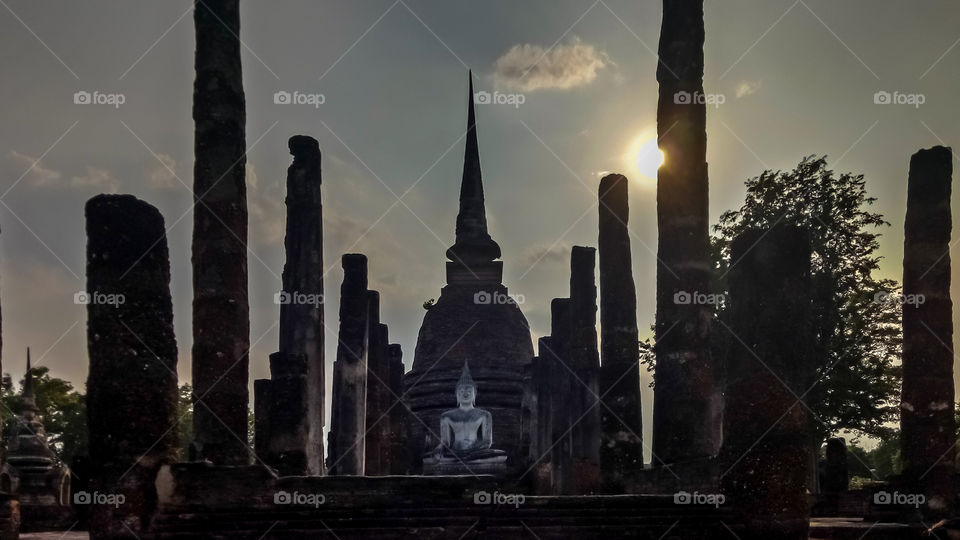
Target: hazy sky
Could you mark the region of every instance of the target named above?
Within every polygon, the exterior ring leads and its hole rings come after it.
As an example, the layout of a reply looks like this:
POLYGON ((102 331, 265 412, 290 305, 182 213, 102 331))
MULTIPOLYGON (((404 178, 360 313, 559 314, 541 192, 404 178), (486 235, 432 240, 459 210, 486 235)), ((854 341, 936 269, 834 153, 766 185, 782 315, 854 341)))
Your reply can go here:
MULTIPOLYGON (((655 181, 640 175, 628 154, 655 134, 657 45, 660 21, 660 1, 339 1, 272 0, 242 2, 243 67, 247 100, 250 231, 251 380, 268 376, 267 355, 276 349, 278 308, 273 301, 283 263, 284 190, 288 137, 298 133, 317 137, 323 152, 328 367, 335 356, 341 254, 361 251, 369 256, 370 286, 382 291, 383 317, 410 366, 425 299, 436 298, 444 282, 444 251, 453 241, 463 149, 467 68, 474 68, 477 90, 521 95, 522 104, 479 104, 477 114, 490 232, 503 248, 506 285, 525 300, 522 307, 537 337, 548 331, 549 299, 567 295, 570 246, 597 244, 596 189, 601 171, 622 171, 631 178, 631 226, 641 334, 646 336, 654 314, 656 228, 655 181), (277 91, 324 95, 320 106, 273 103, 277 91)), ((25 347, 32 347, 34 361, 82 387, 86 377, 85 308, 72 300, 85 283, 83 202, 99 192, 129 192, 159 207, 167 222, 181 381, 190 376, 190 253, 193 126, 191 116, 193 57, 192 0, 86 0, 82 2, 0 0, 0 95, 4 112, 0 127, 0 287, 4 316, 4 371, 22 376, 25 347), (77 91, 124 96, 120 106, 73 103, 77 91)), ((767 168, 790 169, 806 154, 827 154, 836 170, 866 174, 868 190, 892 225, 882 232, 883 276, 900 279, 907 170, 910 155, 923 146, 960 144, 957 99, 960 94, 960 4, 950 1, 719 0, 706 2, 706 92, 724 95, 724 104, 708 109, 711 219, 743 202, 743 181, 767 168), (874 104, 877 91, 923 96, 923 105, 874 104)), ((648 439, 652 401, 644 373, 644 422, 648 439)))

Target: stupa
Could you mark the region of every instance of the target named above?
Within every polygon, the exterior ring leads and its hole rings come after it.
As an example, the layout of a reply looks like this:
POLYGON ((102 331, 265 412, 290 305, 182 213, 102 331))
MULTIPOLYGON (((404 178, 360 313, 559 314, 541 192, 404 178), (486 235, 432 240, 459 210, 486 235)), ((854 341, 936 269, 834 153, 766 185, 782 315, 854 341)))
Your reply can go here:
POLYGON ((534 355, 529 326, 517 303, 511 298, 502 282, 503 265, 500 247, 488 234, 475 116, 472 74, 470 74, 467 131, 455 243, 447 250, 446 281, 437 302, 427 310, 420 330, 412 369, 404 377, 407 404, 416 416, 408 422, 409 455, 414 461, 410 468, 415 473, 422 472, 422 457, 440 443, 438 430, 442 413, 457 407, 457 398, 449 389, 456 387, 465 361, 469 363, 476 386, 484 391, 477 396, 477 406, 489 411, 497 428, 498 445, 507 455, 506 467, 516 470, 524 466, 525 455, 521 443, 521 404, 523 396, 523 371, 534 355))
POLYGON ((27 354, 27 366, 22 395, 22 410, 15 420, 8 442, 4 475, 9 475, 12 489, 19 501, 24 525, 33 530, 68 525, 72 514, 69 498, 70 488, 70 471, 56 456, 49 446, 45 430, 36 402, 29 348, 27 354))

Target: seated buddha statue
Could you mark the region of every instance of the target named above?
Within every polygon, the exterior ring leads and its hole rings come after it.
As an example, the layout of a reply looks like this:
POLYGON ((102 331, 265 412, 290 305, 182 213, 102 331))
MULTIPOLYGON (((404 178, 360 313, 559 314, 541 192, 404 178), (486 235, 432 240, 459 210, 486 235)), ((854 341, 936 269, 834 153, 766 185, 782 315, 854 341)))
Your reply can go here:
POLYGON ((440 419, 440 442, 425 458, 432 463, 459 462, 469 466, 470 462, 501 463, 507 459, 504 451, 492 448, 493 419, 489 411, 475 407, 476 385, 471 376, 466 361, 456 388, 458 407, 442 413, 440 419))

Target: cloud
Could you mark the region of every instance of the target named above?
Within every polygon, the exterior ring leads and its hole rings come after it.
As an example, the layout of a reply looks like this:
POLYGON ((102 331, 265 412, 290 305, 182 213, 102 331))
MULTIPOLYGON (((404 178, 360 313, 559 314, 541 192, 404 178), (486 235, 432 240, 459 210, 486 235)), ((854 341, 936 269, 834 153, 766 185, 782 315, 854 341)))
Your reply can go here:
POLYGON ((62 176, 61 172, 47 168, 36 158, 15 151, 11 151, 9 157, 20 165, 26 170, 25 179, 33 186, 51 186, 59 184, 62 176))
POLYGON ((539 89, 567 89, 588 84, 595 80, 600 69, 612 64, 607 54, 592 45, 585 44, 574 38, 572 43, 557 46, 549 50, 539 45, 529 44, 519 44, 512 47, 494 63, 495 72, 494 79, 497 86, 522 91, 533 91, 539 89))
POLYGON ((176 171, 177 163, 170 154, 161 153, 156 156, 160 162, 154 167, 148 171, 147 176, 148 184, 155 189, 170 189, 181 185, 176 171))
POLYGON ((546 264, 565 263, 569 260, 571 250, 571 246, 558 244, 551 246, 543 245, 530 247, 525 250, 520 258, 519 263, 524 267, 531 267, 546 263, 546 264))
POLYGON ((86 165, 85 175, 79 176, 74 176, 69 184, 73 187, 88 188, 94 188, 105 192, 114 193, 118 191, 118 182, 108 170, 98 167, 86 165))
POLYGON ((285 188, 279 181, 275 181, 261 187, 254 165, 248 162, 246 168, 248 210, 250 225, 250 242, 257 245, 273 245, 284 240, 285 230, 286 209, 284 200, 285 196, 285 188))
POLYGON ((762 81, 743 81, 736 87, 736 96, 738 99, 754 94, 758 92, 762 85, 762 81))
POLYGON ((11 151, 9 156, 12 161, 25 168, 24 179, 29 186, 40 188, 54 187, 91 188, 105 192, 114 193, 119 190, 119 182, 110 171, 104 168, 90 165, 85 166, 84 174, 72 177, 68 183, 63 181, 63 175, 60 171, 48 168, 37 158, 15 151, 11 151))

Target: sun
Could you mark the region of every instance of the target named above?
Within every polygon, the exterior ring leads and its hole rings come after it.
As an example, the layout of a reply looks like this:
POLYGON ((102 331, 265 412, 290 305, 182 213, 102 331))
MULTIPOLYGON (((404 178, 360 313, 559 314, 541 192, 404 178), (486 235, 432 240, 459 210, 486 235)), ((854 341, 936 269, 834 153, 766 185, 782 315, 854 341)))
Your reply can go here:
POLYGON ((642 175, 652 179, 657 179, 657 171, 661 165, 665 162, 665 154, 658 146, 658 141, 655 136, 642 143, 636 154, 636 162, 638 170, 642 175))
POLYGON ((659 167, 665 162, 665 154, 658 146, 658 140, 655 134, 648 131, 635 139, 629 147, 624 157, 625 164, 628 169, 634 176, 638 175, 644 179, 649 180, 656 180, 659 167))

